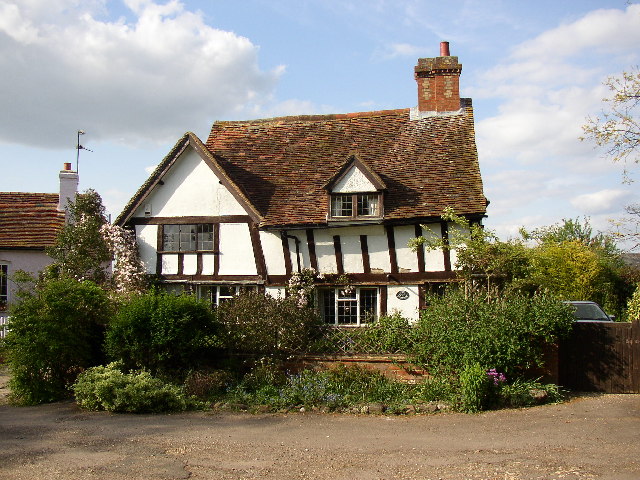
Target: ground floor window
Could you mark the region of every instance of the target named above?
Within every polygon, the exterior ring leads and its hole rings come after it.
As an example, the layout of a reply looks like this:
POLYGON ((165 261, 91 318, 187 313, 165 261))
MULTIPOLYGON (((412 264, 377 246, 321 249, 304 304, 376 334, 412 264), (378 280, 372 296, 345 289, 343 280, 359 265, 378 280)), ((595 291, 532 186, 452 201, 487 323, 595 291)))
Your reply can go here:
POLYGON ((258 287, 243 285, 217 285, 181 283, 167 283, 163 285, 165 291, 174 295, 189 294, 195 294, 200 299, 208 301, 211 305, 216 306, 231 299, 235 296, 246 291, 254 291, 258 287))
POLYGON ((0 264, 0 310, 4 310, 8 302, 8 264, 0 264))
POLYGON ((318 299, 319 309, 324 321, 329 324, 342 325, 360 325, 369 323, 377 318, 378 314, 378 289, 369 287, 353 287, 348 289, 343 288, 321 289, 318 293, 318 299))
POLYGON ((254 291, 256 287, 243 285, 197 285, 196 292, 199 299, 203 299, 209 301, 212 305, 216 306, 231 299, 238 294, 248 291, 254 291))

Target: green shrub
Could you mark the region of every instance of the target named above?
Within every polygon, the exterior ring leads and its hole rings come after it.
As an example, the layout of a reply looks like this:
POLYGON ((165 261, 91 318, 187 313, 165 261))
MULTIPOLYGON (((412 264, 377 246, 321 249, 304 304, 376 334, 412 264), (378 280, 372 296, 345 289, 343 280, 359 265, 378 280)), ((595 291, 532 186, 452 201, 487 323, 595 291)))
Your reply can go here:
POLYGON ((104 359, 101 349, 105 325, 110 315, 111 306, 107 295, 100 287, 89 281, 81 282, 71 279, 59 279, 43 282, 31 291, 22 291, 18 303, 11 308, 9 329, 5 345, 8 364, 11 372, 10 387, 14 401, 21 404, 36 404, 58 400, 69 396, 69 388, 75 380, 78 373, 84 369, 101 363, 104 359))
POLYGON ((302 351, 319 332, 320 321, 314 309, 309 307, 299 307, 293 297, 278 299, 256 292, 248 292, 237 296, 219 306, 217 312, 219 320, 223 323, 225 332, 225 343, 231 352, 263 356, 282 357, 302 351))
POLYGON ((145 413, 153 413, 186 410, 194 402, 189 402, 183 391, 177 386, 165 383, 159 379, 154 377, 147 371, 141 371, 127 374, 122 372, 117 363, 112 363, 106 366, 93 367, 80 374, 73 388, 79 407, 91 410, 104 410, 112 412, 145 413))
POLYGON ((513 383, 504 385, 500 388, 499 395, 500 406, 513 408, 528 407, 544 403, 555 403, 561 401, 563 396, 557 385, 553 384, 542 384, 537 381, 533 381, 520 379, 516 379, 513 383))
POLYGON ((125 369, 148 369, 154 374, 168 374, 187 371, 198 367, 215 357, 221 345, 218 337, 219 326, 209 306, 190 295, 176 296, 164 293, 151 292, 131 299, 121 307, 114 321, 109 324, 106 337, 106 349, 111 359, 122 361, 125 369))
POLYGON ((542 366, 545 343, 552 343, 569 332, 574 320, 569 308, 553 298, 543 295, 526 296, 514 293, 507 297, 492 299, 482 294, 466 297, 462 291, 450 291, 441 298, 433 298, 428 309, 423 312, 417 326, 417 341, 411 357, 414 362, 424 366, 430 373, 448 376, 458 374, 468 365, 480 364, 488 368, 494 368, 512 378, 519 377, 530 368, 542 366))
POLYGON ((474 413, 486 409, 490 401, 492 386, 491 381, 487 374, 486 369, 477 362, 464 368, 460 374, 460 409, 465 412, 470 413, 474 413))

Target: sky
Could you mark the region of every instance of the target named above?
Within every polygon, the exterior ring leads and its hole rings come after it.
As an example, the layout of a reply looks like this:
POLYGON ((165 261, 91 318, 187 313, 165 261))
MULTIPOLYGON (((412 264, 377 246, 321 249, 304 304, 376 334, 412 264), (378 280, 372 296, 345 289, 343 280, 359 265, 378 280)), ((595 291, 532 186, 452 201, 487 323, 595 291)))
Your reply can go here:
MULTIPOLYGON (((594 230, 608 231, 612 222, 624 216, 626 204, 640 203, 638 183, 623 183, 624 165, 615 164, 591 143, 580 140, 583 123, 603 109, 604 80, 640 64, 640 3, 621 0, 540 0, 533 2, 502 0, 435 1, 427 0, 0 0, 0 191, 58 192, 58 173, 66 161, 79 169, 80 190, 96 189, 113 219, 183 134, 189 130, 205 141, 213 121, 253 119, 287 115, 341 113, 414 107, 417 103, 417 87, 412 73, 418 58, 439 56, 439 42, 446 41, 463 66, 460 82, 461 96, 473 98, 477 146, 485 193, 490 202, 484 224, 504 240, 516 236, 520 227, 533 229, 571 219, 588 219, 594 230), (78 129, 87 132, 79 138, 84 149, 77 151, 78 129)), ((637 171, 630 165, 631 181, 637 171)))

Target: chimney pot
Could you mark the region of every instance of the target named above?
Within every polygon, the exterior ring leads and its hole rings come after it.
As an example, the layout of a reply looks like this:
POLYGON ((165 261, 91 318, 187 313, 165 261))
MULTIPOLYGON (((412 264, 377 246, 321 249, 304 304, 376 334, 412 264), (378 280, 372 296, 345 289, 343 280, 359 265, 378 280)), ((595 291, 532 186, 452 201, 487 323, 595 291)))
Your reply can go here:
POLYGON ((64 163, 64 170, 66 171, 70 171, 71 169, 71 163, 64 163))
POLYGON ((414 71, 418 87, 418 112, 453 112, 460 110, 459 77, 463 67, 458 61, 458 56, 450 56, 449 42, 443 41, 440 45, 440 56, 432 58, 419 58, 414 71))
POLYGON ((449 42, 447 41, 441 41, 440 44, 440 56, 444 56, 446 57, 450 56, 449 42))

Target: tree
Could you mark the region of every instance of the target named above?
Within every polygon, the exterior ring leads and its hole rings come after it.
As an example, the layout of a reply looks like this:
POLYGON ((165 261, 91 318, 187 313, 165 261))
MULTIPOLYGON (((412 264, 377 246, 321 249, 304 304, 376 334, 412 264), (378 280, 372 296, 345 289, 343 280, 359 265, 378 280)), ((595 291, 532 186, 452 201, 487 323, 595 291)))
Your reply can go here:
POLYGON ((47 249, 47 253, 55 262, 48 268, 51 275, 79 280, 90 280, 101 285, 106 283, 108 276, 108 269, 112 256, 110 248, 101 231, 101 227, 108 223, 101 197, 96 191, 90 189, 85 192, 76 194, 75 201, 69 204, 69 221, 58 234, 55 244, 47 249))
POLYGON ((521 293, 547 292, 563 300, 591 300, 599 303, 620 318, 627 299, 631 294, 630 284, 626 281, 620 253, 611 237, 600 232, 593 232, 588 220, 564 220, 558 224, 541 228, 528 232, 523 227, 520 231, 521 238, 507 241, 500 241, 494 233, 476 225, 450 211, 446 211, 441 218, 454 223, 457 228, 450 228, 450 241, 444 241, 436 236, 415 238, 410 246, 424 245, 428 248, 448 248, 455 252, 456 261, 455 266, 460 276, 467 284, 489 291, 492 297, 521 293))
POLYGON ((47 249, 47 254, 55 261, 48 269, 49 276, 81 280, 90 280, 99 285, 109 288, 116 294, 123 296, 144 291, 146 284, 146 276, 135 242, 135 235, 119 226, 111 225, 107 219, 100 194, 90 189, 85 192, 76 194, 75 201, 69 204, 70 220, 57 236, 54 246, 47 249), (111 261, 114 267, 111 271, 111 261))
POLYGON ((609 77, 603 84, 610 90, 610 95, 602 99, 606 106, 597 117, 588 117, 583 129, 585 136, 580 139, 593 141, 599 146, 606 148, 608 153, 614 162, 620 161, 626 164, 629 162, 636 163, 640 162, 640 155, 637 149, 640 144, 640 71, 637 66, 633 69, 616 76, 609 77))

